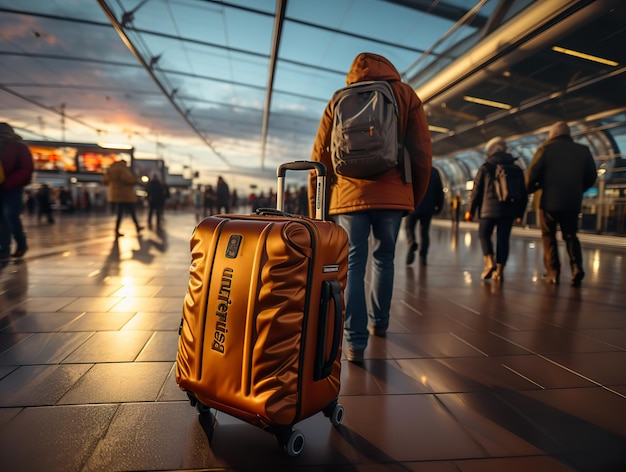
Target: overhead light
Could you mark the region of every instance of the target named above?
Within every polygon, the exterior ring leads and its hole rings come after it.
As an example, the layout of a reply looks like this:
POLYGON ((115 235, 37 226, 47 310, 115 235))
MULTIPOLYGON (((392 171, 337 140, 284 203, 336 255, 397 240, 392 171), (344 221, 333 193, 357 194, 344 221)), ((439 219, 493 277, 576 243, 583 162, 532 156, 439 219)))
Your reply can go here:
POLYGON ((429 125, 428 124, 428 129, 433 132, 446 133, 450 132, 450 130, 446 128, 437 126, 429 125))
POLYGON ((504 103, 479 98, 470 96, 463 96, 464 100, 470 102, 479 104, 507 110, 511 109, 512 107, 511 105, 504 103))
POLYGON ((564 48, 557 46, 553 46, 552 49, 553 51, 592 61, 611 66, 615 67, 619 65, 618 62, 607 59, 602 58, 595 56, 572 50, 564 48))

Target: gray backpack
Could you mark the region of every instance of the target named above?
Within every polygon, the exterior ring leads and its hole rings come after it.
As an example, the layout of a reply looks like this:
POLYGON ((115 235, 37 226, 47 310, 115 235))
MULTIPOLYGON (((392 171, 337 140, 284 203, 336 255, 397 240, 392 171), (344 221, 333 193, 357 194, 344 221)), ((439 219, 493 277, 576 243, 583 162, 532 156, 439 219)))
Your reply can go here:
POLYGON ((495 167, 493 179, 494 189, 495 195, 499 202, 508 203, 518 203, 522 201, 524 197, 525 184, 523 171, 515 164, 502 164, 498 163, 495 167))
MULTIPOLYGON (((335 173, 348 177, 374 180, 378 175, 398 166, 400 159, 407 166, 409 159, 404 158, 404 149, 398 142, 398 105, 391 87, 387 81, 368 81, 353 84, 337 91, 333 96, 334 108, 333 126, 331 132, 331 158, 335 173)), ((406 182, 411 173, 402 169, 406 182)))

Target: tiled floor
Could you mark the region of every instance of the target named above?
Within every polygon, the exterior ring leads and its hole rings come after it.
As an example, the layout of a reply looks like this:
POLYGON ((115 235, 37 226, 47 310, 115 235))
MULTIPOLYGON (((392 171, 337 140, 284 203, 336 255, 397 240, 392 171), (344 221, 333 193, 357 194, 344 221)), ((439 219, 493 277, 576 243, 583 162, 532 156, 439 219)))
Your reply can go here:
POLYGON ((386 339, 371 338, 363 367, 343 362, 341 402, 345 408, 345 422, 335 429, 321 413, 297 424, 307 440, 302 455, 288 458, 270 434, 219 412, 213 433, 175 384, 173 374, 182 301, 186 288, 189 260, 188 240, 195 222, 190 214, 167 214, 166 230, 158 234, 148 230, 138 239, 127 220, 123 229, 127 236, 114 241, 112 216, 60 216, 54 226, 39 225, 25 217, 31 247, 24 260, 12 262, 0 271, 0 471, 235 470, 370 471, 626 471, 626 246, 623 239, 583 236, 587 276, 581 288, 546 286, 536 279, 541 272, 541 252, 536 231, 515 230, 505 283, 480 282, 481 256, 474 224, 464 224, 454 232, 447 221, 435 223, 428 267, 404 265, 405 241, 399 241, 391 327, 386 339))

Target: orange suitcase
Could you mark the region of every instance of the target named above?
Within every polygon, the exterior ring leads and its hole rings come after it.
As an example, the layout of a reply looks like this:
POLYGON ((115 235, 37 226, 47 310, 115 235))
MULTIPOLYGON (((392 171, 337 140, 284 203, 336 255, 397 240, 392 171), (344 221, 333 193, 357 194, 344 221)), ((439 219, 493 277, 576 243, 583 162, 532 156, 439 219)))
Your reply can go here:
POLYGON ((340 388, 341 348, 344 310, 343 293, 346 281, 348 245, 347 235, 341 227, 325 218, 326 167, 318 162, 297 161, 281 165, 278 169, 277 209, 261 209, 251 215, 218 215, 205 218, 196 227, 190 242, 192 260, 188 288, 184 302, 176 365, 176 382, 202 414, 212 414, 210 408, 224 412, 273 433, 289 455, 298 455, 304 447, 304 434, 292 428, 297 422, 322 411, 335 427, 342 422, 344 410, 337 400, 340 388), (316 219, 283 213, 284 178, 287 170, 315 169, 317 173, 316 219))

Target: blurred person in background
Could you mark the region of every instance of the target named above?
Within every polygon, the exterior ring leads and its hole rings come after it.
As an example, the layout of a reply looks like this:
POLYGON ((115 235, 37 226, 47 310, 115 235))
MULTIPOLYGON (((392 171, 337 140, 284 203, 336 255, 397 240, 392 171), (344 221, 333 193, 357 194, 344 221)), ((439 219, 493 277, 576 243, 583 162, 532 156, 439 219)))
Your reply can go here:
POLYGON ((427 266, 427 256, 430 243, 430 227, 433 216, 440 213, 443 207, 444 197, 443 187, 440 175, 437 169, 433 167, 431 170, 431 176, 427 191, 422 201, 405 219, 405 227, 408 246, 409 246, 405 264, 409 265, 413 263, 415 258, 415 253, 419 247, 420 266, 427 266), (420 246, 417 242, 415 231, 418 222, 420 229, 420 246))
POLYGON ((31 182, 34 166, 32 155, 28 147, 8 123, 0 123, 0 163, 3 169, 4 179, 0 186, 0 260, 6 260, 10 257, 23 257, 28 248, 27 239, 21 220, 21 214, 23 206, 24 187, 31 182), (15 251, 11 253, 10 246, 14 238, 16 245, 15 251))
POLYGON ((149 205, 148 222, 148 226, 151 230, 153 227, 153 216, 155 217, 157 230, 162 230, 162 217, 167 196, 167 189, 156 175, 146 184, 145 189, 147 193, 147 197, 149 205))
POLYGON ((121 159, 114 162, 107 170, 103 179, 103 183, 108 185, 108 198, 110 203, 115 205, 117 214, 115 228, 115 236, 120 237, 124 235, 120 231, 120 225, 124 214, 129 214, 135 226, 138 236, 144 227, 139 225, 135 211, 135 206, 137 201, 137 197, 135 191, 135 185, 139 184, 139 179, 135 176, 124 160, 121 159))
POLYGON ((54 224, 54 219, 52 205, 52 199, 51 190, 49 186, 44 183, 38 190, 36 195, 37 203, 37 219, 38 223, 41 223, 42 218, 46 217, 48 224, 54 224))
POLYGON ((222 176, 219 176, 218 179, 216 193, 216 211, 218 212, 229 213, 231 200, 230 190, 228 185, 222 176))

